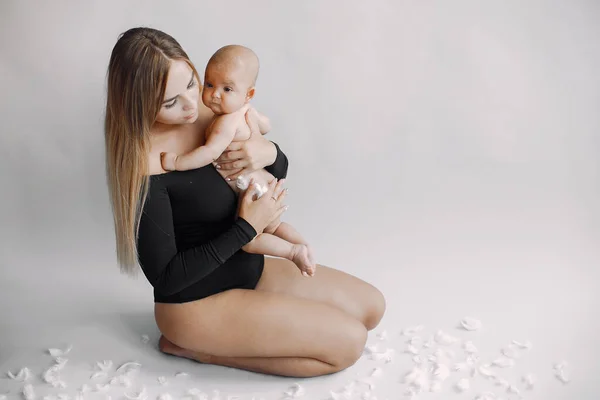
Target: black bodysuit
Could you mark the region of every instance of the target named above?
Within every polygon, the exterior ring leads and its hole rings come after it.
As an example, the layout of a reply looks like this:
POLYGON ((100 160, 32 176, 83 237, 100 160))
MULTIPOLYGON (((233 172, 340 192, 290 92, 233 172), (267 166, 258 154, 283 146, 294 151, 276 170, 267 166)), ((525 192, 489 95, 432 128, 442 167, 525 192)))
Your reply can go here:
MULTIPOLYGON (((242 218, 236 217, 239 197, 214 167, 210 164, 201 168, 185 171, 175 171, 151 176, 149 192, 142 213, 137 244, 140 265, 146 277, 154 288, 154 301, 162 303, 183 303, 203 298, 233 288, 254 289, 262 274, 264 263, 264 255, 247 253, 240 249, 257 235, 255 229, 242 218)), ((265 169, 281 180, 287 176, 288 160, 276 144, 277 151, 276 162, 265 169)))

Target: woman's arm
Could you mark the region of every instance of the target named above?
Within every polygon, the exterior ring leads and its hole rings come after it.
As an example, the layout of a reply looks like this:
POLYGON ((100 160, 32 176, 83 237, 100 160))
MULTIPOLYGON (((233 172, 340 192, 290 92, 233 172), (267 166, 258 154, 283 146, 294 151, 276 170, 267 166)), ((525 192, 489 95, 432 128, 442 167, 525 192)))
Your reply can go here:
POLYGON ((197 282, 211 273, 256 236, 256 231, 244 218, 238 218, 229 229, 215 238, 200 245, 178 253, 175 238, 171 205, 167 189, 158 180, 152 182, 152 187, 145 204, 140 223, 138 242, 138 252, 140 265, 145 275, 153 287, 160 293, 164 295, 171 295, 197 282))

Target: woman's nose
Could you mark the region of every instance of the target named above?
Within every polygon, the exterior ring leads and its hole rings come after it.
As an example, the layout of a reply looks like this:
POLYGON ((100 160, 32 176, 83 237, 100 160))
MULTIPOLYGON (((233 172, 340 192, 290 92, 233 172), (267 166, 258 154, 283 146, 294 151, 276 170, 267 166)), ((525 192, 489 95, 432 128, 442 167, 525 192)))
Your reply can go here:
POLYGON ((183 110, 188 110, 193 109, 197 106, 196 105, 193 98, 191 96, 187 95, 188 96, 182 96, 183 110))

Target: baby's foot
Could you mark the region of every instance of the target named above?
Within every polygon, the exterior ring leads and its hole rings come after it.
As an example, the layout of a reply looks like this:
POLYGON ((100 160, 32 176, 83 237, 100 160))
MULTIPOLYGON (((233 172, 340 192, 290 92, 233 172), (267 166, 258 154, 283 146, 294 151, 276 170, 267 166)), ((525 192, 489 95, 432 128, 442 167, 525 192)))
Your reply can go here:
POLYGON ((291 260, 295 263, 300 270, 304 276, 312 276, 312 264, 309 258, 308 253, 308 247, 303 244, 294 244, 292 248, 291 256, 291 260))
POLYGON ((312 246, 308 245, 306 245, 308 250, 308 257, 310 261, 312 267, 310 276, 314 275, 314 274, 316 270, 316 263, 312 246))
POLYGON ((175 153, 167 152, 169 153, 163 152, 160 155, 161 159, 161 163, 164 170, 168 171, 172 171, 176 169, 176 162, 177 156, 175 153))

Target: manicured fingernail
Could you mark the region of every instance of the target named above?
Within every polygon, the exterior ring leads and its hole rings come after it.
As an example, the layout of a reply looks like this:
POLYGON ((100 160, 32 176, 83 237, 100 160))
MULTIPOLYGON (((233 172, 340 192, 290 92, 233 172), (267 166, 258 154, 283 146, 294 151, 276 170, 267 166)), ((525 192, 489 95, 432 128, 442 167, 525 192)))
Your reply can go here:
POLYGON ((304 271, 302 271, 302 275, 306 277, 308 277, 308 274, 304 271))
POLYGON ((231 181, 231 178, 227 177, 226 180, 227 181, 231 181))
POLYGON ((284 208, 284 211, 287 211, 289 207, 289 206, 286 205, 284 208))
POLYGON ((220 169, 222 167, 218 164, 215 165, 216 169, 220 169))

